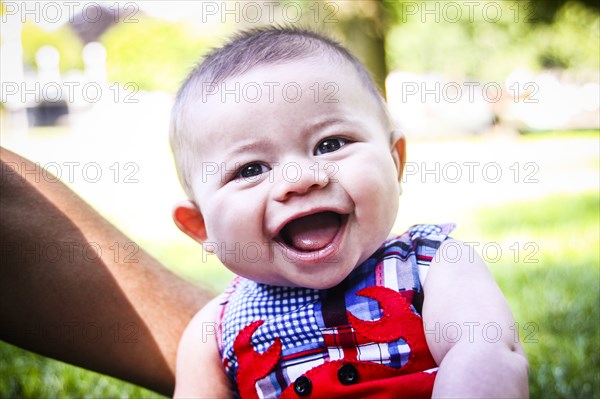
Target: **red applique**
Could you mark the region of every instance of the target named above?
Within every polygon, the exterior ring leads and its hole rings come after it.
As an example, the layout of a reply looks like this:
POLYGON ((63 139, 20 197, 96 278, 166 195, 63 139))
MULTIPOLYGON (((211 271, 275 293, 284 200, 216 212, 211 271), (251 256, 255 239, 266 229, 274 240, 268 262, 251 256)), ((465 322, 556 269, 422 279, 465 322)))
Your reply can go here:
POLYGON ((254 332, 264 323, 261 319, 253 322, 240 331, 234 342, 234 352, 238 360, 237 381, 239 393, 242 398, 247 398, 258 399, 258 395, 255 388, 256 381, 266 376, 278 362, 281 353, 282 345, 279 337, 275 338, 274 342, 265 352, 261 354, 255 351, 251 343, 251 338, 254 332))
POLYGON ((366 297, 376 300, 380 305, 382 316, 379 320, 369 321, 360 320, 347 311, 348 320, 356 333, 373 342, 391 342, 401 338, 408 344, 411 350, 409 361, 401 368, 408 370, 425 370, 436 366, 427 346, 421 317, 411 311, 409 304, 401 293, 387 287, 371 286, 358 291, 357 295, 366 297))
MULTIPOLYGON (((403 294, 385 287, 373 286, 361 290, 356 294, 377 300, 381 309, 382 317, 377 320, 367 321, 359 319, 347 312, 348 320, 358 336, 366 342, 388 343, 402 338, 410 347, 409 361, 402 367, 398 369, 367 361, 345 360, 329 361, 306 372, 304 376, 310 379, 312 386, 310 394, 305 398, 329 398, 333 397, 356 398, 420 398, 431 397, 436 372, 422 372, 437 367, 429 351, 425 338, 421 317, 413 313, 403 294), (359 378, 356 383, 348 385, 341 384, 338 374, 339 368, 349 363, 357 370, 359 378)), ((236 338, 234 345, 234 352, 238 359, 237 381, 239 392, 242 398, 258 398, 255 382, 266 376, 277 363, 281 354, 281 342, 279 338, 262 354, 256 353, 250 342, 252 335, 264 321, 255 321, 243 329, 236 338)), ((281 398, 298 398, 292 382, 282 393, 281 398)))

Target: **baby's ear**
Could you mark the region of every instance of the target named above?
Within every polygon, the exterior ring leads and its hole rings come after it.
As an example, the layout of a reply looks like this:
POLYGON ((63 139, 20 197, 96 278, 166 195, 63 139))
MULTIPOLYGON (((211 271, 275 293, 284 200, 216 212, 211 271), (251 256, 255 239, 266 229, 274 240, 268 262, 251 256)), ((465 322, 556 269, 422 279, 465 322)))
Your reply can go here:
POLYGON ((204 219, 199 209, 193 202, 187 200, 178 203, 174 206, 172 214, 173 220, 180 230, 201 244, 207 240, 207 234, 204 219))
POLYGON ((398 171, 398 181, 400 181, 402 177, 406 161, 406 146, 404 134, 398 130, 394 130, 391 134, 391 151, 394 162, 398 171))

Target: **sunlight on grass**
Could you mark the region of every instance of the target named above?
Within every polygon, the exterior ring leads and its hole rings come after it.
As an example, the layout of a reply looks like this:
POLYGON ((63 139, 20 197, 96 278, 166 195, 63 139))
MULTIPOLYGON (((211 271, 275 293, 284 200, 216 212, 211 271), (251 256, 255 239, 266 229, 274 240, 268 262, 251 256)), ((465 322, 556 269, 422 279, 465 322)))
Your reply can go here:
POLYGON ((530 363, 530 387, 531 397, 591 398, 600 394, 600 354, 598 324, 600 313, 598 306, 600 302, 599 283, 600 279, 599 198, 598 191, 580 195, 562 195, 535 202, 515 204, 481 211, 479 219, 482 236, 492 240, 501 240, 506 237, 519 237, 526 242, 535 243, 540 250, 525 262, 523 257, 516 263, 511 255, 490 266, 514 313, 520 335, 530 363))
POLYGON ((200 285, 217 293, 226 288, 233 278, 234 274, 224 267, 215 254, 208 254, 203 252, 200 245, 190 240, 189 243, 183 243, 179 241, 175 243, 169 242, 164 242, 158 243, 154 242, 138 241, 139 245, 181 277, 200 285))
POLYGON ((163 396, 129 383, 38 355, 32 353, 2 342, 0 342, 0 394, 2 398, 117 398, 165 398, 163 396))

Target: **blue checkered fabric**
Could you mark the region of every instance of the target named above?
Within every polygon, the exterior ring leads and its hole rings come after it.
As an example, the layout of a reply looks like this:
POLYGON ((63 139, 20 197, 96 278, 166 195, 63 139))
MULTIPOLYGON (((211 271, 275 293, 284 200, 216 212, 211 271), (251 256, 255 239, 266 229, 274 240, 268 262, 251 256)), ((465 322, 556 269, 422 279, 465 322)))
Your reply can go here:
POLYGON ((226 347, 232 347, 236 334, 228 334, 228 332, 237 332, 245 326, 256 320, 264 320, 265 322, 260 328, 260 332, 253 335, 252 344, 258 352, 262 352, 270 346, 277 335, 284 342, 283 350, 293 347, 301 350, 303 346, 313 346, 318 343, 320 336, 312 326, 316 323, 314 312, 314 304, 318 301, 320 294, 319 290, 302 288, 275 286, 257 283, 246 279, 240 279, 236 284, 235 293, 229 298, 226 315, 222 325, 226 347))
POLYGON ((362 361, 370 361, 396 368, 402 367, 409 360, 410 348, 401 338, 397 342, 358 344, 354 332, 348 323, 331 323, 332 302, 339 303, 344 314, 346 310, 362 320, 374 320, 382 317, 378 302, 366 297, 356 295, 357 291, 370 286, 384 286, 400 292, 410 293, 412 300, 411 309, 419 316, 423 298, 421 285, 425 278, 428 267, 437 249, 454 228, 453 224, 440 225, 416 225, 403 234, 387 241, 368 259, 360 265, 338 286, 328 290, 272 286, 237 277, 221 298, 222 320, 219 348, 228 376, 234 385, 238 365, 233 349, 233 344, 238 333, 251 322, 258 320, 265 321, 252 336, 251 343, 257 352, 262 353, 273 344, 275 337, 281 338, 282 350, 280 361, 272 372, 255 384, 260 398, 277 398, 286 387, 307 371, 325 362, 351 356, 362 361))

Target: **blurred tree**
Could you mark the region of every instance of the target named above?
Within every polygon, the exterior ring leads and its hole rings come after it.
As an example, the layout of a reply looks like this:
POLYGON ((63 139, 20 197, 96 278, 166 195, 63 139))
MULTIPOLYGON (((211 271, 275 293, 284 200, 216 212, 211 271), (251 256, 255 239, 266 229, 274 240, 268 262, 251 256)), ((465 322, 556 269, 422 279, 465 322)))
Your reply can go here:
POLYGON ((561 8, 554 13, 552 21, 547 23, 537 13, 543 3, 521 2, 490 2, 497 10, 498 18, 492 12, 482 13, 486 3, 477 3, 480 7, 469 15, 468 3, 453 2, 455 9, 443 9, 445 3, 438 3, 439 10, 428 14, 424 9, 415 9, 415 5, 427 8, 427 2, 399 2, 385 2, 386 10, 392 21, 386 40, 387 67, 415 72, 441 72, 457 78, 472 77, 479 79, 501 81, 516 68, 526 68, 534 71, 550 67, 567 68, 576 73, 588 74, 600 66, 600 18, 597 8, 591 8, 577 1, 562 2, 561 8))
MULTIPOLYGON (((336 23, 328 26, 327 21, 320 21, 321 25, 336 32, 346 44, 366 66, 381 90, 385 95, 385 79, 390 69, 403 69, 416 72, 435 71, 462 78, 467 76, 480 79, 501 80, 517 67, 537 70, 550 67, 567 68, 581 72, 597 69, 600 58, 598 51, 599 35, 598 14, 600 2, 589 0, 574 1, 558 0, 549 0, 513 2, 453 2, 453 7, 460 7, 461 16, 455 19, 451 11, 443 13, 444 2, 429 3, 422 1, 388 0, 369 0, 329 2, 320 0, 320 7, 334 13, 336 23), (437 16, 428 14, 426 10, 434 10, 438 6, 437 16), (486 8, 488 3, 493 6, 491 11, 486 8)), ((315 3, 304 7, 314 11, 315 3)))
POLYGON ((139 14, 137 23, 122 23, 117 25, 104 34, 99 41, 105 45, 108 54, 107 65, 110 80, 124 82, 133 82, 144 90, 163 90, 174 92, 203 53, 216 42, 215 38, 185 23, 173 23, 139 14))
MULTIPOLYGON (((568 0, 539 0, 536 2, 530 1, 535 8, 535 18, 533 21, 536 23, 549 23, 553 22, 557 14, 558 14, 565 4, 571 2, 568 0)), ((596 12, 600 12, 600 2, 596 0, 579 0, 579 3, 596 12)))
POLYGON ((386 14, 382 0, 333 1, 321 0, 306 2, 299 2, 295 0, 285 0, 283 4, 292 2, 301 5, 303 18, 300 25, 314 28, 318 31, 322 31, 327 35, 332 35, 345 45, 366 67, 381 92, 385 97, 385 82, 388 72, 385 54, 385 42, 388 26, 386 14))
POLYGON ((111 10, 104 6, 96 3, 89 3, 85 9, 86 16, 83 13, 83 8, 70 19, 69 23, 71 27, 84 43, 87 43, 97 41, 102 35, 106 31, 112 26, 117 23, 117 18, 115 18, 114 10, 111 10), (89 17, 86 15, 92 15, 93 17, 89 17))
POLYGON ((339 32, 344 38, 344 42, 350 49, 363 63, 371 74, 381 93, 385 96, 385 80, 388 74, 388 70, 385 55, 385 41, 388 28, 382 0, 368 1, 356 1, 340 2, 340 18, 337 27, 339 32))
POLYGON ((535 58, 539 66, 545 68, 551 68, 568 69, 575 72, 596 71, 600 70, 600 17, 598 11, 594 12, 577 2, 567 2, 555 15, 552 24, 540 25, 529 35, 532 42, 536 44, 535 58))
MULTIPOLYGON (((468 76, 484 80, 500 80, 517 67, 539 70, 545 68, 565 68, 578 73, 590 73, 600 67, 599 41, 600 37, 599 3, 591 0, 572 1, 558 0, 487 2, 476 2, 478 7, 471 21, 466 2, 436 2, 393 0, 319 1, 298 3, 294 0, 287 0, 283 4, 293 2, 302 6, 308 19, 300 22, 305 25, 318 25, 336 34, 358 57, 367 67, 383 93, 385 78, 390 69, 400 69, 416 72, 436 71, 460 78, 468 76), (423 12, 412 13, 415 7, 446 7, 447 3, 460 8, 463 17, 453 20, 451 11, 437 20, 423 12), (481 11, 488 3, 501 8, 502 17, 495 21, 486 20, 481 11)), ((217 26, 199 25, 189 21, 171 22, 139 14, 136 23, 121 22, 95 35, 107 48, 108 77, 110 81, 135 82, 141 89, 174 91, 187 72, 207 49, 220 41, 236 27, 221 23, 217 26)), ((81 52, 83 42, 72 31, 71 25, 65 25, 50 33, 27 21, 23 28, 24 61, 33 65, 35 53, 41 46, 49 44, 57 48, 61 56, 61 71, 82 67, 81 52)))

